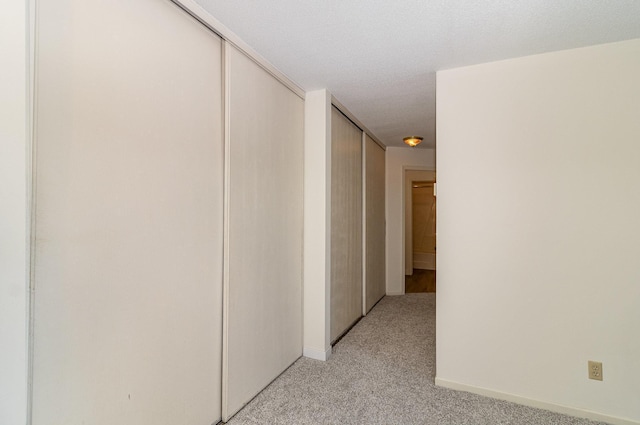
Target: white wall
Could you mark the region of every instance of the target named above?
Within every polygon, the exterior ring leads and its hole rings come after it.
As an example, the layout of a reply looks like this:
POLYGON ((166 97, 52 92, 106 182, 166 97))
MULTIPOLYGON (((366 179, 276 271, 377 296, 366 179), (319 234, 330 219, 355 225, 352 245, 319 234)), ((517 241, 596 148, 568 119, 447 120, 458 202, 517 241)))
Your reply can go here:
POLYGON ((640 423, 640 268, 637 261, 640 256, 640 39, 624 42, 546 54, 438 72, 438 202, 437 383, 593 417, 599 417, 615 423, 640 423), (604 378, 602 382, 587 379, 587 360, 603 361, 604 378))
POLYGON ((304 332, 303 355, 318 360, 327 360, 331 354, 330 335, 330 287, 331 265, 330 258, 331 234, 331 96, 326 89, 306 93, 305 102, 304 200, 304 332))
POLYGON ((27 276, 27 222, 28 218, 27 201, 27 86, 27 2, 13 1, 4 3, 0 17, 0 55, 2 59, 2 77, 0 81, 0 269, 0 348, 0 423, 21 425, 26 423, 27 403, 27 276))
POLYGON ((386 247, 386 295, 399 295, 404 293, 405 264, 403 239, 404 227, 404 210, 403 206, 404 200, 404 169, 435 169, 435 150, 422 148, 407 148, 389 147, 386 151, 386 210, 387 224, 386 247))

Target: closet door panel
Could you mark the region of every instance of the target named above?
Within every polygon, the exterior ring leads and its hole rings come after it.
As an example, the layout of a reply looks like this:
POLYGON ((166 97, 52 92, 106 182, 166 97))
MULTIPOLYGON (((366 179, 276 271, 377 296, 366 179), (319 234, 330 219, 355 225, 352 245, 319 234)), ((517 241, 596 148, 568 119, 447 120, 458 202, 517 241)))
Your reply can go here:
POLYGON ((335 341, 343 333, 362 315, 362 253, 363 249, 362 234, 362 131, 333 106, 331 119, 332 133, 331 156, 331 304, 330 331, 331 341, 335 341))
POLYGON ((365 272, 366 280, 365 311, 367 312, 386 294, 385 279, 385 169, 385 150, 378 145, 368 134, 365 140, 365 154, 366 204, 365 208, 366 248, 365 272))
POLYGON ((34 284, 33 425, 82 424, 193 424, 210 425, 221 418, 222 269, 223 217, 222 45, 220 39, 168 0, 38 0, 37 4, 36 158, 34 284))
POLYGON ((302 352, 302 288, 304 104, 303 100, 238 50, 227 44, 228 120, 228 241, 225 278, 225 328, 223 417, 227 420, 298 358, 302 352))

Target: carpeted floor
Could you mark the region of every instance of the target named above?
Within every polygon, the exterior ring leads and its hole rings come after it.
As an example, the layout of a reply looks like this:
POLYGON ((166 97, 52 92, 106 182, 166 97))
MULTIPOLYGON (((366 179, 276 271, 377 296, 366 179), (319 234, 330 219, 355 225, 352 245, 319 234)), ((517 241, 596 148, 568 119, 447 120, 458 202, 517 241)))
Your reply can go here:
POLYGON ((434 386, 435 366, 435 293, 386 297, 342 339, 335 345, 331 358, 326 363, 302 357, 228 422, 232 425, 251 424, 404 424, 536 424, 579 425, 596 423, 583 419, 575 418, 467 393, 434 386))

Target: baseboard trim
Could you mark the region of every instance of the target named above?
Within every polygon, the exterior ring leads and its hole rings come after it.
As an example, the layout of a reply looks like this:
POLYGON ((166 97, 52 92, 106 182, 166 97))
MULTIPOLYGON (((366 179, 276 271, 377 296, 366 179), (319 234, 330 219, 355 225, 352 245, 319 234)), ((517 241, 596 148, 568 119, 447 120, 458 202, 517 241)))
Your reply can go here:
POLYGON ((436 377, 434 383, 438 386, 455 390, 464 391, 480 395, 541 409, 547 410, 572 416, 584 418, 608 423, 616 425, 640 425, 640 422, 628 419, 612 416, 591 411, 528 398, 516 395, 460 383, 436 377))
POLYGON ((387 292, 387 294, 385 295, 391 296, 395 296, 404 295, 404 292, 387 292))
POLYGON ((309 358, 322 361, 327 361, 331 355, 332 351, 332 347, 331 346, 325 351, 313 348, 303 347, 303 356, 309 358))

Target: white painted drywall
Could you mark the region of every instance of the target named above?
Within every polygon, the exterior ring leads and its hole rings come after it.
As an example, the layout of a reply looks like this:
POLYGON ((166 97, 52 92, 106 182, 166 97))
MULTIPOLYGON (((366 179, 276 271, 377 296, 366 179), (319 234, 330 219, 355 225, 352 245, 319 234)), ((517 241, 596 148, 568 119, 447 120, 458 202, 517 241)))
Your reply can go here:
POLYGON ((228 131, 226 145, 228 158, 227 179, 227 221, 228 231, 225 277, 225 336, 223 368, 223 419, 227 420, 297 359, 302 353, 302 300, 304 141, 304 100, 237 49, 226 44, 227 108, 228 131))
POLYGON ((387 222, 386 247, 386 295, 399 295, 404 293, 405 266, 404 251, 404 194, 404 186, 405 182, 404 175, 406 169, 435 169, 435 150, 422 148, 407 148, 389 147, 386 151, 386 217, 387 222))
POLYGON ((330 294, 331 198, 331 94, 326 90, 307 92, 305 99, 304 199, 304 333, 303 352, 304 356, 320 360, 327 360, 331 354, 330 335, 330 294))
POLYGON ((558 52, 444 71, 438 73, 438 202, 437 383, 479 392, 483 389, 559 409, 561 405, 577 414, 604 418, 613 423, 640 423, 640 244, 640 39, 558 52), (603 361, 603 382, 587 380, 587 360, 603 361))
POLYGON ((28 303, 27 224, 28 220, 27 197, 27 175, 29 171, 27 164, 28 135, 27 130, 28 67, 27 42, 28 2, 13 1, 3 4, 0 20, 0 54, 2 58, 2 77, 0 81, 0 270, 0 348, 0 424, 26 425, 27 403, 27 367, 28 303))
POLYGON ((217 36, 169 1, 144 0, 128 1, 38 0, 38 30, 36 138, 37 167, 33 395, 33 424, 211 424, 221 418, 223 172, 222 113, 222 42, 217 36))
POLYGON ((365 209, 364 213, 365 221, 365 261, 365 300, 363 313, 366 314, 385 294, 385 210, 385 150, 378 145, 372 138, 365 134, 364 148, 365 168, 365 209))
POLYGON ((333 106, 331 116, 331 253, 330 327, 331 341, 335 341, 341 335, 356 321, 362 316, 363 308, 362 255, 363 251, 362 226, 363 222, 362 209, 363 183, 362 162, 362 131, 333 106))

